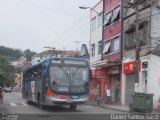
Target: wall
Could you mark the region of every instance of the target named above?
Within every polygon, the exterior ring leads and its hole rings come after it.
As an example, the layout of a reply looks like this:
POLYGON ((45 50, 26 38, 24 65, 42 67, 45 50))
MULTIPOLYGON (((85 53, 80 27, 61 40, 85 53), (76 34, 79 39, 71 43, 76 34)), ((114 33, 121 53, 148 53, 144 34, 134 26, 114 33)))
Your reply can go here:
MULTIPOLYGON (((147 29, 145 34, 146 38, 145 36, 146 45, 145 45, 142 47, 146 49, 142 49, 140 53, 141 56, 145 55, 148 51, 148 47, 150 44, 150 36, 149 38, 150 32, 150 16, 149 18, 150 14, 150 7, 147 8, 139 12, 139 17, 140 21, 139 21, 140 23, 145 21, 147 22, 147 26, 146 30, 147 29)), ((126 35, 125 33, 126 31, 136 25, 135 24, 134 22, 135 20, 135 14, 131 16, 127 18, 126 17, 123 24, 124 24, 123 28, 124 26, 123 35, 124 40, 123 43, 123 48, 125 48, 126 40, 126 35), (134 26, 131 26, 132 25, 134 26)), ((126 58, 134 58, 135 56, 135 50, 134 48, 132 49, 123 49, 123 56, 126 58)))
MULTIPOLYGON (((151 13, 153 16, 151 18, 151 37, 156 38, 156 37, 160 37, 160 14, 159 14, 156 13, 159 13, 160 12, 160 8, 159 8, 155 6, 152 7, 152 12, 151 13), (153 14, 158 14, 156 15, 153 14)), ((155 39, 152 39, 152 41, 155 41, 155 39)))
MULTIPOLYGON (((99 13, 102 13, 103 9, 103 1, 99 1, 101 2, 97 3, 97 5, 96 5, 91 9, 95 9, 93 10, 91 10, 91 17, 90 22, 91 20, 91 26, 92 24, 92 18, 96 17, 96 28, 93 32, 92 29, 92 25, 90 30, 91 32, 90 45, 94 44, 95 42, 95 56, 93 57, 90 56, 90 60, 91 64, 94 62, 99 61, 101 59, 101 55, 99 54, 98 56, 98 41, 102 40, 102 26, 100 27, 98 27, 98 14, 99 13), (95 11, 99 12, 98 13, 96 13, 95 11)), ((90 54, 91 52, 91 45, 90 47, 90 54)))
POLYGON ((108 12, 112 9, 116 7, 114 6, 118 6, 122 0, 105 0, 105 10, 103 11, 108 12))
MULTIPOLYGON (((144 61, 148 61, 148 69, 146 69, 147 73, 148 73, 147 76, 147 81, 146 92, 145 89, 145 85, 144 83, 142 73, 143 71, 142 68, 139 74, 139 87, 138 92, 145 93, 154 94, 153 99, 153 108, 156 109, 157 109, 158 101, 159 96, 160 98, 160 64, 159 60, 160 62, 160 57, 153 54, 152 54, 145 56, 141 58, 142 63, 144 61)), ((125 105, 126 104, 125 97, 126 78, 126 74, 122 73, 122 98, 121 96, 122 105, 125 105)), ((124 67, 122 64, 122 72, 124 68, 124 67)))
POLYGON ((158 83, 158 79, 159 81, 160 79, 160 57, 152 54, 151 56, 150 54, 150 67, 149 74, 148 78, 149 76, 148 87, 147 85, 148 89, 147 92, 150 93, 154 93, 153 102, 153 107, 156 109, 158 105, 158 99, 160 96, 160 81, 158 83))
POLYGON ((121 21, 120 20, 114 23, 109 26, 107 26, 104 30, 104 41, 107 41, 111 38, 115 36, 121 32, 121 21))

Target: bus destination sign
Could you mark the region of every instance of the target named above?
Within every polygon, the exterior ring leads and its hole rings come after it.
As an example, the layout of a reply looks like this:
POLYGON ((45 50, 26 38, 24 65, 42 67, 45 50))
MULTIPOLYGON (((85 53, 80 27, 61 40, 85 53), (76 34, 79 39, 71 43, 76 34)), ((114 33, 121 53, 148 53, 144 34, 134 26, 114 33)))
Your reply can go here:
POLYGON ((61 64, 61 60, 59 59, 53 59, 51 62, 55 64, 61 64))
POLYGON ((69 60, 64 60, 64 64, 68 64, 81 65, 86 65, 86 62, 82 61, 69 60))

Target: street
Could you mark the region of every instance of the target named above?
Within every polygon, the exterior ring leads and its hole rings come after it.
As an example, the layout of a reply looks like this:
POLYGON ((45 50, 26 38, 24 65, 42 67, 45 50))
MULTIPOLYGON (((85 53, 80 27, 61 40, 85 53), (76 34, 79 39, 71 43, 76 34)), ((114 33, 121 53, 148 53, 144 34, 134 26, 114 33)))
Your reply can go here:
POLYGON ((85 118, 89 119, 97 119, 98 116, 98 119, 102 117, 105 118, 105 115, 108 114, 125 113, 123 112, 117 111, 101 108, 94 106, 86 105, 82 105, 78 106, 76 111, 71 111, 68 106, 58 106, 48 107, 44 110, 42 110, 36 105, 35 104, 29 105, 24 101, 26 100, 22 98, 21 93, 17 92, 13 92, 11 93, 4 93, 4 103, 0 104, 0 113, 4 114, 9 114, 18 115, 19 120, 22 120, 29 119, 30 116, 32 120, 33 119, 40 119, 38 120, 45 119, 53 119, 53 118, 62 120, 64 119, 66 120, 67 118, 71 120, 76 118, 77 120, 82 118, 85 119, 85 118))

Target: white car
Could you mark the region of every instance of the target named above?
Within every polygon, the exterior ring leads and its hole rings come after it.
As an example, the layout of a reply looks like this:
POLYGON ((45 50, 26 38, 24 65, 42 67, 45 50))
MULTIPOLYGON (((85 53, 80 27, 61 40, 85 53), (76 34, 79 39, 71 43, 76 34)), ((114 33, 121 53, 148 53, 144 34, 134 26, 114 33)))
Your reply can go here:
POLYGON ((6 92, 12 92, 12 88, 10 87, 5 87, 4 90, 6 92))

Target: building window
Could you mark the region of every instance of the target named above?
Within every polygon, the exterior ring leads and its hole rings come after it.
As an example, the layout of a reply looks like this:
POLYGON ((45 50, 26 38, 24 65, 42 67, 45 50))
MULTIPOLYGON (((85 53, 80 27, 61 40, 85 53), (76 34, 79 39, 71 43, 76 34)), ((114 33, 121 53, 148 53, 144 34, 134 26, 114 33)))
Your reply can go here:
POLYGON ((101 27, 103 22, 103 14, 101 13, 99 14, 98 15, 98 27, 101 27))
POLYGON ((106 54, 107 54, 121 50, 120 49, 120 36, 116 37, 110 40, 103 44, 106 44, 104 46, 103 53, 106 54))
POLYGON ((129 31, 131 32, 127 32, 126 35, 126 47, 129 48, 133 48, 135 45, 136 40, 136 36, 135 31, 129 31))
POLYGON ((112 12, 108 12, 110 13, 105 14, 104 19, 104 23, 105 27, 111 24, 111 18, 112 12))
POLYGON ((106 43, 105 41, 105 45, 103 51, 104 54, 109 54, 111 51, 111 41, 107 41, 106 43))
MULTIPOLYGON (((131 30, 127 30, 125 34, 126 37, 125 46, 126 49, 133 48, 134 48, 137 40, 136 41, 136 37, 135 26, 131 26, 133 27, 129 29, 131 30)), ((145 30, 144 24, 140 25, 139 24, 138 38, 139 44, 141 45, 145 44, 145 33, 143 32, 145 32, 144 28, 145 30)))
POLYGON ((92 30, 93 32, 96 28, 96 18, 95 16, 92 20, 92 30))
POLYGON ((105 27, 111 24, 112 23, 116 22, 116 21, 120 20, 120 6, 117 7, 113 9, 113 10, 108 13, 105 14, 104 19, 104 23, 105 27))
POLYGON ((120 6, 119 6, 114 9, 113 10, 112 21, 115 22, 119 20, 120 18, 120 6))
POLYGON ((94 57, 95 55, 95 44, 92 44, 91 47, 91 56, 94 57))
POLYGON ((144 29, 144 25, 141 25, 139 28, 138 35, 138 39, 139 37, 140 44, 144 44, 145 43, 144 40, 145 42, 144 29))
POLYGON ((116 37, 115 39, 114 37, 112 44, 113 42, 113 50, 112 48, 113 52, 121 50, 120 49, 120 37, 116 37))
POLYGON ((102 53, 103 45, 102 44, 102 40, 101 40, 99 41, 98 42, 98 55, 102 53))

